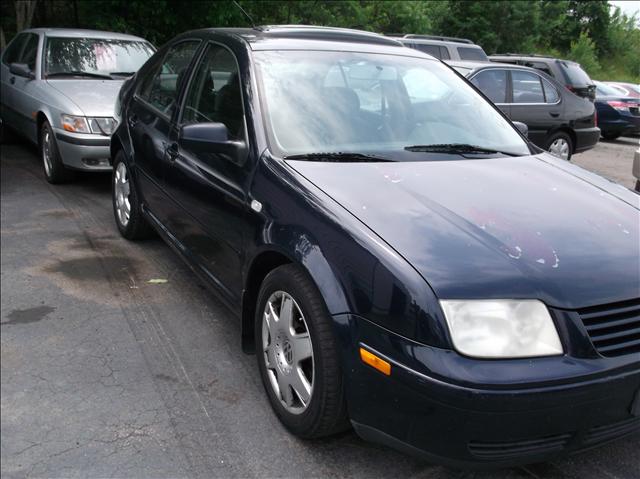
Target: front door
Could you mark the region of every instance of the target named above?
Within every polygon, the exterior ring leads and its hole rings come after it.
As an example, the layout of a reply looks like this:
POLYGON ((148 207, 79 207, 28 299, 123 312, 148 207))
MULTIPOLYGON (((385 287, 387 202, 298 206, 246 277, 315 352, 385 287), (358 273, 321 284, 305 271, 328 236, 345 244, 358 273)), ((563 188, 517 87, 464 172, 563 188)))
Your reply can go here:
MULTIPOLYGON (((196 152, 184 146, 177 137, 172 145, 175 154, 166 171, 166 188, 174 203, 178 206, 169 220, 169 227, 208 276, 231 301, 238 301, 241 289, 241 261, 243 250, 243 235, 250 162, 240 163, 216 151, 196 152)), ((232 52, 220 45, 210 44, 199 61, 185 95, 184 107, 179 125, 216 122, 226 125, 229 140, 247 142, 241 89, 237 62, 232 52)))

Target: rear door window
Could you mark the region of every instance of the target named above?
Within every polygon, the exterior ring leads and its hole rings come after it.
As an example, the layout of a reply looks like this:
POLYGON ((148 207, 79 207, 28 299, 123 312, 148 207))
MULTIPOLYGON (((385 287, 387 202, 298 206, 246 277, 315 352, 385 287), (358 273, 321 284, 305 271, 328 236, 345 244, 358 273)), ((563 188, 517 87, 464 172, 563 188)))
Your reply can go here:
POLYGON ((447 47, 445 46, 440 46, 441 58, 443 60, 447 60, 451 58, 447 47))
POLYGON ((488 61, 488 58, 484 51, 479 47, 456 47, 461 60, 476 61, 488 61))
POLYGON ((544 95, 540 78, 538 75, 529 72, 512 70, 513 99, 513 103, 545 103, 544 95))
POLYGON ((559 94, 556 88, 548 80, 542 79, 544 90, 545 95, 546 103, 556 103, 560 100, 559 94))
POLYGON ((161 64, 155 74, 150 74, 144 82, 142 83, 138 92, 139 97, 170 118, 176 109, 178 96, 182 85, 187 75, 189 65, 200 44, 200 40, 188 40, 179 43, 170 48, 161 64))
POLYGON ((487 96, 493 103, 506 103, 507 93, 507 70, 490 69, 482 71, 472 78, 471 82, 487 96))

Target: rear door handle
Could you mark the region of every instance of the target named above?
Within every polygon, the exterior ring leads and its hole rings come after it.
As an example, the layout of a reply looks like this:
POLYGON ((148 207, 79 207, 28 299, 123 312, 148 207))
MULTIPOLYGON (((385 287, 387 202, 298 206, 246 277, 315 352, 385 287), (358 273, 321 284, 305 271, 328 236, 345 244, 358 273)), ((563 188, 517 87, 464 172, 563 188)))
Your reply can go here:
POLYGON ((167 159, 172 163, 176 161, 176 160, 179 155, 179 151, 178 144, 175 142, 168 146, 166 150, 165 149, 167 159))

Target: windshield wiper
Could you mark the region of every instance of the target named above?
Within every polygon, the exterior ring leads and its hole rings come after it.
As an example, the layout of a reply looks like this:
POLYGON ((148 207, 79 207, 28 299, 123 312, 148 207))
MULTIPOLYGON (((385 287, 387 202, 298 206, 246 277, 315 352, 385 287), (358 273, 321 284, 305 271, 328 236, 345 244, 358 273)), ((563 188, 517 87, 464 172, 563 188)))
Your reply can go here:
POLYGON ((456 154, 472 153, 489 154, 502 154, 510 156, 523 156, 519 153, 507 152, 484 147, 474 145, 457 143, 453 143, 451 144, 440 144, 418 145, 407 146, 403 148, 408 151, 415 152, 451 153, 456 154))
POLYGON ((124 76, 129 77, 134 75, 136 73, 134 72, 110 72, 110 75, 113 76, 124 76))
POLYGON ((375 155, 358 153, 340 152, 320 152, 318 153, 309 153, 285 156, 284 158, 288 160, 306 160, 326 162, 386 162, 393 161, 391 159, 375 155))
POLYGON ((114 79, 109 75, 97 73, 82 71, 68 71, 64 72, 58 72, 50 73, 45 76, 48 78, 62 76, 82 76, 94 78, 107 79, 112 80, 110 79, 114 79))

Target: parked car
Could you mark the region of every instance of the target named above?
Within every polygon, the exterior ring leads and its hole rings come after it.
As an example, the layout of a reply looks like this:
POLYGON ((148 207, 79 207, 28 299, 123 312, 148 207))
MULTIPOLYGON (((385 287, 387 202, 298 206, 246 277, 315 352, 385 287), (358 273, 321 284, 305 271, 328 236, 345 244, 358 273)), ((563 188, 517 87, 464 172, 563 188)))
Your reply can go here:
POLYGON ((579 64, 572 61, 540 55, 532 54, 525 55, 513 53, 492 55, 489 57, 491 61, 521 65, 537 69, 542 71, 556 80, 576 95, 584 97, 594 101, 595 97, 595 85, 587 73, 583 70, 579 64))
POLYGON ((631 83, 621 82, 615 82, 607 81, 602 83, 604 83, 620 91, 621 94, 628 97, 640 98, 640 85, 631 83))
POLYGON ((427 35, 410 34, 406 34, 401 36, 391 36, 399 41, 404 45, 431 55, 442 60, 475 61, 490 61, 483 49, 468 39, 427 35))
POLYGON ((595 107, 591 102, 570 92, 552 78, 538 70, 526 67, 508 64, 457 62, 446 62, 467 78, 512 120, 526 124, 528 128, 528 138, 536 145, 565 160, 570 160, 573 154, 587 150, 595 146, 600 136, 600 129, 596 126, 595 107))
POLYGON ((110 137, 115 125, 114 115, 115 101, 121 86, 155 51, 154 47, 144 39, 124 34, 86 30, 41 28, 22 31, 12 40, 3 53, 0 68, 1 93, 0 108, 0 123, 4 136, 6 127, 19 133, 38 146, 46 178, 51 183, 58 183, 69 179, 73 170, 110 171, 109 154, 110 137))
POLYGON ((635 151, 634 156, 634 161, 633 159, 632 173, 635 178, 636 178, 635 191, 639 192, 640 194, 640 148, 639 148, 635 151))
POLYGON ((441 462, 474 466, 537 462, 558 454, 587 448, 637 430, 640 425, 640 301, 638 290, 638 196, 530 145, 508 119, 465 80, 441 62, 389 38, 365 32, 329 28, 288 26, 245 29, 207 29, 184 33, 163 46, 123 88, 120 98, 122 120, 112 138, 114 217, 121 235, 133 241, 155 230, 239 317, 244 351, 255 351, 266 394, 275 414, 290 431, 304 439, 329 435, 352 425, 360 436, 441 462), (170 70, 179 72, 179 80, 164 80, 170 70))
POLYGON ((598 115, 598 123, 602 132, 602 137, 607 140, 614 140, 623 135, 640 133, 640 102, 637 98, 622 96, 618 90, 602 82, 595 82, 596 86, 596 100, 595 104, 598 115))

